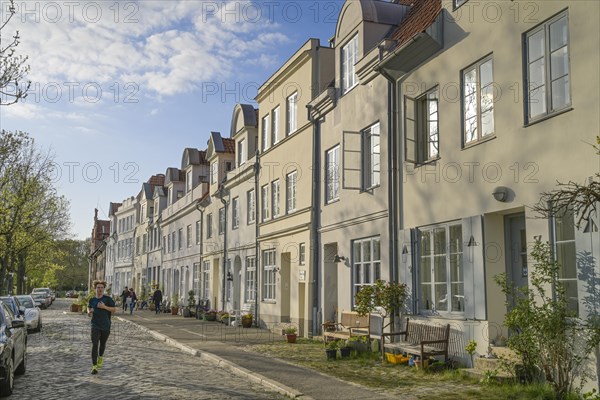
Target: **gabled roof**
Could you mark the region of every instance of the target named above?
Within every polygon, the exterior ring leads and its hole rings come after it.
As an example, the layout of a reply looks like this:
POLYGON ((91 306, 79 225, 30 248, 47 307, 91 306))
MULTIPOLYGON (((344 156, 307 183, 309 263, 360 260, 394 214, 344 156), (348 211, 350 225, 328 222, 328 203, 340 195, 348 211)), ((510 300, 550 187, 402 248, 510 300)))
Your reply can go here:
POLYGON ((222 139, 224 147, 224 152, 226 153, 230 153, 234 154, 235 152, 235 141, 234 139, 224 138, 222 139))
POLYGON ((109 216, 114 215, 122 205, 122 203, 115 203, 111 202, 109 205, 109 216))
POLYGON ((442 9, 441 0, 414 0, 411 9, 401 22, 399 27, 393 32, 390 38, 393 40, 397 41, 397 46, 401 45, 417 34, 425 31, 430 26, 431 26, 442 9))
POLYGON ((164 187, 162 186, 156 186, 154 189, 153 195, 153 199, 155 196, 162 197, 166 197, 166 193, 164 187))
POLYGON ((206 151, 201 151, 197 149, 193 148, 186 148, 183 153, 182 157, 181 168, 182 170, 186 168, 190 165, 195 165, 208 164, 206 157, 206 151))
POLYGON ((233 138, 237 132, 236 130, 238 125, 237 120, 238 118, 242 118, 244 127, 258 127, 258 110, 254 109, 253 105, 245 104, 241 104, 237 103, 234 109, 232 116, 230 135, 233 138))
POLYGON ((209 153, 211 158, 215 153, 230 153, 235 154, 235 140, 227 138, 222 138, 220 132, 211 132, 211 136, 210 136, 207 154, 208 155, 209 153))
POLYGON ((185 181, 185 172, 179 169, 174 167, 169 167, 171 168, 167 168, 166 173, 165 185, 171 182, 181 182, 185 181))

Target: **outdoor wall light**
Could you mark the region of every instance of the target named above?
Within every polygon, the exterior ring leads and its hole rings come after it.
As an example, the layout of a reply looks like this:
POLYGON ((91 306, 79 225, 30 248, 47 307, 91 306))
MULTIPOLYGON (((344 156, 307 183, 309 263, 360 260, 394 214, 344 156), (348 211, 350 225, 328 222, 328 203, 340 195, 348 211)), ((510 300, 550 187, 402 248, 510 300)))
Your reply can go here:
POLYGON ((229 270, 227 273, 227 281, 233 281, 233 276, 231 272, 229 270))
POLYGON ((496 200, 500 202, 506 202, 508 198, 508 188, 502 186, 498 186, 500 187, 496 187, 493 191, 492 194, 495 199, 496 200))
POLYGON ((336 254, 334 257, 333 261, 337 263, 342 262, 340 261, 345 261, 346 259, 346 257, 342 256, 336 254))

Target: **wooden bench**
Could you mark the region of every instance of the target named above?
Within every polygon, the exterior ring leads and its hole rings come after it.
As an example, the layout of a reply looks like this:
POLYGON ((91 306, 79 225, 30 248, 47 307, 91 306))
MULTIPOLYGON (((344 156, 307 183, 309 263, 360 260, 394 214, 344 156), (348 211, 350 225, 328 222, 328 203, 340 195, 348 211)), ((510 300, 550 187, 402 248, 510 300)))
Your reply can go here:
POLYGON ((336 340, 340 339, 345 340, 352 336, 369 336, 370 317, 369 314, 362 316, 356 312, 344 311, 341 314, 340 322, 333 324, 323 324, 323 339, 326 343, 329 339, 336 340), (333 326, 335 330, 330 331, 326 328, 333 326))
POLYGON ((444 326, 425 323, 411 323, 408 317, 406 323, 405 330, 401 332, 383 333, 382 335, 381 346, 382 358, 386 349, 398 350, 403 353, 419 356, 423 361, 426 357, 438 355, 443 355, 446 362, 448 355, 448 348, 450 329, 450 323, 444 326), (398 336, 404 336, 403 340, 398 342, 386 343, 386 338, 391 338, 398 336))

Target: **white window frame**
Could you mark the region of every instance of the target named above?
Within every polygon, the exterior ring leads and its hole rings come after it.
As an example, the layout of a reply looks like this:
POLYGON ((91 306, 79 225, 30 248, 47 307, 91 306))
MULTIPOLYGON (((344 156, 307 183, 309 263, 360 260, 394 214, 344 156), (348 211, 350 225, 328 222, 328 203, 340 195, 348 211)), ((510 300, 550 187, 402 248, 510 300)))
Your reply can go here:
POLYGON ((362 287, 374 285, 378 279, 381 279, 381 240, 380 235, 361 239, 356 239, 351 242, 352 254, 352 299, 362 287), (368 257, 365 249, 369 249, 368 257))
POLYGON ((210 214, 207 214, 206 229, 206 234, 207 238, 212 238, 212 220, 213 218, 212 213, 208 213, 210 214))
POLYGON ((276 302, 276 283, 277 279, 276 275, 277 271, 276 258, 276 249, 270 249, 268 250, 264 250, 261 257, 262 261, 263 268, 262 291, 262 300, 269 302, 276 302))
POLYGON ((268 184, 261 186, 261 208, 262 212, 261 213, 262 221, 266 221, 270 219, 269 195, 269 184, 268 184))
POLYGON ((247 220, 248 225, 249 225, 255 222, 255 193, 254 189, 247 191, 247 220))
POLYGON ((192 245, 192 226, 190 223, 189 225, 187 225, 186 234, 187 238, 186 236, 187 247, 191 247, 192 245))
POLYGON ((463 238, 462 225, 461 221, 455 221, 447 223, 420 228, 419 233, 419 253, 418 257, 419 269, 418 281, 419 299, 419 310, 422 314, 449 315, 463 315, 465 307, 464 300, 464 267, 463 256, 465 247, 463 238), (443 262, 441 275, 445 276, 445 280, 437 280, 436 262, 443 262), (460 237, 451 237, 452 228, 460 229, 460 237), (436 232, 444 232, 443 240, 436 240, 436 232), (452 264, 453 258, 458 269, 457 273, 453 275, 452 264), (443 298, 435 292, 438 287, 446 293, 443 298), (440 309, 439 303, 445 303, 446 310, 440 309), (462 290, 453 290, 454 285, 460 285, 462 290), (429 294, 423 289, 428 287, 429 294), (428 280, 423 282, 426 275, 428 280), (451 299, 450 306, 447 299, 451 299))
POLYGON ((294 133, 297 129, 297 122, 298 92, 295 92, 286 98, 286 111, 287 116, 286 131, 286 135, 288 136, 294 133))
POLYGON ((225 230, 225 207, 221 207, 218 212, 219 214, 218 233, 219 235, 223 235, 225 230))
POLYGON ((199 220, 197 221, 196 222, 196 244, 198 244, 199 246, 201 239, 201 221, 199 220))
POLYGON ((279 202, 280 204, 280 189, 279 180, 276 180, 271 183, 271 210, 272 208, 271 217, 274 219, 278 217, 279 217, 280 213, 279 202))
POLYGON ((200 282, 201 266, 199 262, 197 262, 193 264, 193 288, 196 299, 200 299, 200 282))
POLYGON ((239 226, 239 197, 236 197, 232 199, 232 229, 237 229, 239 226))
POLYGON ((439 86, 435 86, 415 99, 405 96, 405 128, 406 132, 405 141, 416 141, 414 144, 414 154, 408 154, 408 147, 405 142, 406 154, 406 161, 412 162, 419 164, 430 162, 440 157, 439 140, 439 86), (407 109, 411 109, 412 113, 408 113, 407 109), (408 132, 414 128, 414 132, 408 132), (412 135, 415 139, 409 139, 412 135))
POLYGON ((206 300, 210 299, 210 260, 205 260, 207 261, 203 261, 202 270, 202 291, 201 295, 202 299, 206 300))
POLYGON ((463 142, 465 146, 475 143, 490 137, 494 136, 494 94, 493 67, 493 55, 489 55, 464 69, 461 74, 462 82, 462 110, 463 142), (491 130, 484 134, 484 115, 488 116, 489 125, 491 125, 491 130), (484 68, 489 68, 489 81, 482 81, 484 68), (469 134, 470 129, 474 134, 469 134))
POLYGON ((272 119, 271 136, 272 134, 271 140, 271 144, 272 146, 278 143, 280 139, 279 136, 280 113, 280 112, 280 106, 278 106, 272 110, 272 119))
POLYGON ((263 152, 269 149, 270 147, 269 143, 270 137, 270 117, 267 113, 262 119, 262 147, 261 147, 263 152))
POLYGON ((340 190, 340 145, 338 144, 326 152, 325 159, 325 200, 326 204, 339 200, 340 190))
POLYGON ((192 179, 192 170, 188 170, 186 174, 186 193, 189 193, 192 189, 193 184, 192 179))
POLYGON ((244 164, 246 160, 245 145, 245 139, 241 139, 238 143, 237 148, 237 163, 238 167, 244 164))
POLYGON ((256 300, 256 256, 247 256, 246 259, 245 284, 245 288, 244 295, 245 302, 252 302, 256 300))
POLYGON ((349 40, 341 49, 341 77, 342 81, 341 85, 342 89, 342 94, 345 94, 358 84, 358 79, 355 70, 355 65, 358 60, 358 34, 357 34, 349 40))
POLYGON ((568 211, 564 212, 560 215, 555 215, 550 218, 553 240, 553 253, 554 261, 559 264, 558 276, 557 281, 565 287, 565 294, 569 301, 568 306, 569 310, 574 312, 577 317, 579 316, 579 302, 578 275, 577 262, 576 258, 567 258, 568 254, 577 255, 575 234, 576 230, 575 223, 575 216, 570 208, 568 211), (573 303, 573 297, 569 297, 567 287, 573 285, 575 288, 576 297, 573 303), (567 223, 564 230, 560 230, 560 224, 567 223), (572 247, 571 251, 568 251, 568 247, 572 247), (564 275, 568 272, 568 276, 564 275))
POLYGON ((296 170, 286 175, 286 213, 289 214, 296 211, 297 203, 296 198, 297 178, 298 174, 296 170))
POLYGON ((211 177, 211 184, 216 184, 217 182, 218 167, 218 163, 219 162, 215 161, 211 164, 211 169, 210 173, 211 177))
POLYGON ((303 243, 299 243, 299 265, 305 265, 306 250, 306 246, 304 242, 303 243))
POLYGON ((376 187, 380 185, 381 163, 381 147, 380 124, 376 123, 363 131, 363 189, 366 190, 376 187))
POLYGON ((571 90, 572 84, 571 80, 570 49, 569 18, 568 11, 564 10, 527 32, 523 36, 524 60, 526 81, 524 93, 526 112, 526 124, 534 122, 559 113, 571 107, 572 101, 571 90), (566 43, 556 49, 552 49, 551 25, 560 22, 564 17, 566 25, 566 43), (568 87, 565 93, 566 99, 566 103, 554 107, 553 96, 554 89, 552 84, 566 77, 568 87), (552 55, 557 53, 565 48, 565 56, 559 60, 566 61, 566 72, 562 75, 553 78, 552 55), (544 49, 541 56, 531 62, 530 39, 540 33, 543 37, 543 45, 544 49), (539 91, 542 87, 543 91, 541 98, 543 101, 543 109, 541 113, 532 116, 532 100, 536 102, 540 99, 532 99, 532 95, 535 91, 539 91), (531 66, 540 60, 542 64, 543 82, 532 82, 531 73, 532 69, 531 66))

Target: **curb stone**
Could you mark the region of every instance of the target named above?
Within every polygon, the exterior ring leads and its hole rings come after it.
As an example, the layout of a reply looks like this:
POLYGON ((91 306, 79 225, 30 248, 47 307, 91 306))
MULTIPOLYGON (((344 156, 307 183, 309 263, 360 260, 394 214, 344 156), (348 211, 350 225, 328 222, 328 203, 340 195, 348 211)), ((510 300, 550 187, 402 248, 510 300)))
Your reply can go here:
POLYGON ((281 383, 249 370, 220 357, 205 351, 198 350, 174 340, 167 336, 140 325, 132 321, 116 316, 119 321, 129 323, 137 327, 141 330, 149 334, 156 339, 189 354, 205 360, 216 366, 227 370, 239 376, 246 378, 267 388, 294 399, 309 400, 313 400, 312 397, 306 396, 302 393, 281 383))

